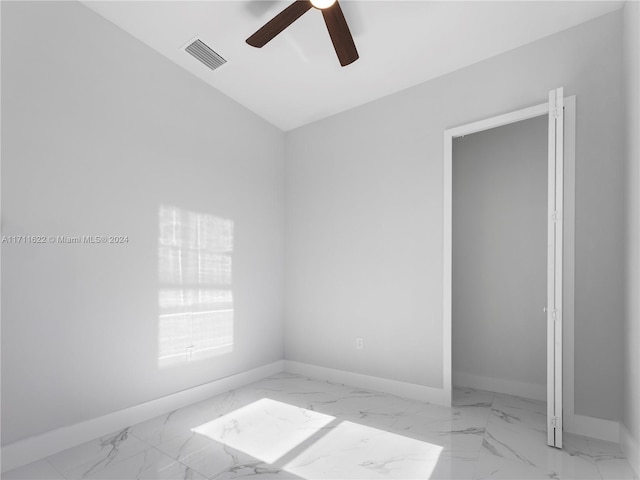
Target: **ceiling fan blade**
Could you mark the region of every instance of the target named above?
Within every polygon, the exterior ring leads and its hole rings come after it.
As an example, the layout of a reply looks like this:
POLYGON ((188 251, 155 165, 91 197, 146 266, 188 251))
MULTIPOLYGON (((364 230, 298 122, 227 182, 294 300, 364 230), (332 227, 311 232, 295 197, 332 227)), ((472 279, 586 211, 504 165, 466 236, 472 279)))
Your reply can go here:
POLYGON ((265 45, 305 13, 313 7, 309 0, 297 0, 286 8, 247 39, 246 41, 249 45, 260 48, 265 45))
POLYGON ((356 47, 345 18, 338 1, 336 1, 331 7, 322 10, 323 16, 330 36, 340 63, 343 66, 349 65, 359 58, 356 47))

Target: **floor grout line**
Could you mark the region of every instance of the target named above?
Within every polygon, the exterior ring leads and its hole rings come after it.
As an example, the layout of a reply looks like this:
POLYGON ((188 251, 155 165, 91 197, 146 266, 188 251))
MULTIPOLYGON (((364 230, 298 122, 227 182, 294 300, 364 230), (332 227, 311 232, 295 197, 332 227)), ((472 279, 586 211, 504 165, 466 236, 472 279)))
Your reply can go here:
POLYGON ((57 468, 55 466, 52 462, 47 459, 50 457, 45 457, 44 459, 53 469, 55 471, 62 477, 66 480, 69 480, 67 476, 65 475, 57 468))

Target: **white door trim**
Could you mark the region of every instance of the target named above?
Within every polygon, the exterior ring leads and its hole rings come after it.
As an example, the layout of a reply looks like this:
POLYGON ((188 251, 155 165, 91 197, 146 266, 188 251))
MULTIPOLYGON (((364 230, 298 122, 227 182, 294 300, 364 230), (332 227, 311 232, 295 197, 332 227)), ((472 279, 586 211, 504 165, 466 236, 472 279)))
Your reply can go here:
POLYGON ((549 92, 548 141, 548 208, 547 229, 548 233, 547 270, 547 432, 547 444, 562 449, 563 393, 562 379, 563 375, 562 349, 563 301, 563 230, 564 202, 564 96, 562 87, 549 92))
MULTIPOLYGON (((564 228, 563 287, 564 293, 563 356, 564 428, 571 433, 575 422, 574 413, 574 278, 575 198, 575 132, 576 96, 565 97, 564 164, 564 207, 563 224, 564 228)), ((452 159, 454 138, 544 115, 549 114, 549 103, 545 102, 534 106, 445 130, 444 134, 443 189, 444 194, 443 203, 443 388, 448 404, 451 404, 452 384, 452 319, 451 315, 452 299, 452 159)))

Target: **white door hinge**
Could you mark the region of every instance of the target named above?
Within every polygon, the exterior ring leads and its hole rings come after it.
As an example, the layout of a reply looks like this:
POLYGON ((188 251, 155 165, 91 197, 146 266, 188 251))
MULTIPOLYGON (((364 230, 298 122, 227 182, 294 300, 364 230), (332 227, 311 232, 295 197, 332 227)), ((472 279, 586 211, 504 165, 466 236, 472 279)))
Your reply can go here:
POLYGON ((561 419, 558 417, 551 417, 550 421, 551 427, 556 428, 560 428, 561 426, 561 419))
POLYGON ((561 117, 563 112, 563 107, 556 107, 552 109, 550 113, 552 118, 557 119, 561 117))
POLYGON ((554 223, 556 223, 560 221, 560 215, 559 211, 554 211, 551 218, 554 223))

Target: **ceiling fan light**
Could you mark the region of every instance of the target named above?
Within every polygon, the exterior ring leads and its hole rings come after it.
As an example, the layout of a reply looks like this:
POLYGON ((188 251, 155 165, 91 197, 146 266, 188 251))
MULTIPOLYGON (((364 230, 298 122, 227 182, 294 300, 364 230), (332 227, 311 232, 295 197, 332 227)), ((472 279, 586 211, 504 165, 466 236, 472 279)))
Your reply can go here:
POLYGON ((311 3, 315 8, 320 9, 325 9, 330 7, 337 1, 335 0, 310 0, 311 3))

